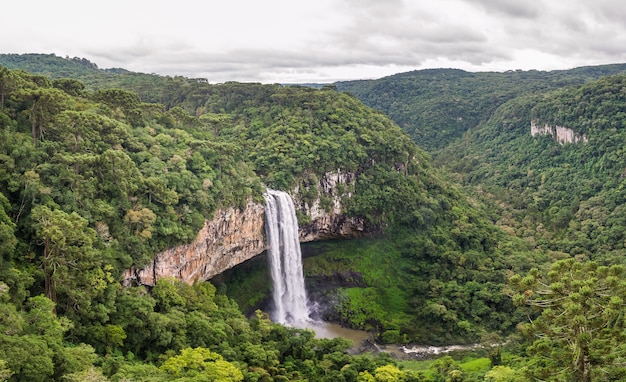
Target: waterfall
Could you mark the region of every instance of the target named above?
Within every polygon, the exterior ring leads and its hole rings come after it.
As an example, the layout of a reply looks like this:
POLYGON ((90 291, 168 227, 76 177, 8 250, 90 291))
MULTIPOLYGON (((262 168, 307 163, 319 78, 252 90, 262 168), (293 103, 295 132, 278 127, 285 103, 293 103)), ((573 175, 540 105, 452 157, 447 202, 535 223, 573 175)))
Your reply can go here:
POLYGON ((296 326, 309 320, 309 313, 303 275, 300 244, 299 240, 297 219, 293 202, 290 196, 285 192, 268 189, 264 196, 266 200, 266 208, 265 212, 266 220, 265 228, 269 247, 268 251, 273 287, 273 298, 274 306, 273 319, 277 322, 296 326))

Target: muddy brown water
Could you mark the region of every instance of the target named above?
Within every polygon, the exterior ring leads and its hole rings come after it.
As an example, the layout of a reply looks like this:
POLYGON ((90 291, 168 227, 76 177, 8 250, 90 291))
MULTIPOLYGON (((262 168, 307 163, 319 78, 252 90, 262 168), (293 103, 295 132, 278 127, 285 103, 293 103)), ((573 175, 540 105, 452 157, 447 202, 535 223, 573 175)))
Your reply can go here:
POLYGON ((407 360, 414 359, 428 359, 452 352, 459 351, 475 350, 481 347, 479 344, 463 345, 434 346, 420 345, 402 345, 394 344, 380 345, 375 343, 373 334, 366 331, 346 328, 335 323, 320 321, 309 321, 297 326, 303 329, 310 329, 314 331, 316 338, 333 338, 340 337, 352 341, 353 345, 349 352, 353 354, 368 352, 376 353, 383 352, 391 354, 394 358, 407 360))
POLYGON ((364 343, 369 342, 373 343, 373 339, 374 337, 372 333, 366 331, 347 328, 343 327, 338 324, 329 322, 308 320, 308 321, 299 323, 295 326, 302 329, 309 329, 315 331, 315 338, 323 338, 330 339, 340 337, 348 340, 353 343, 353 347, 351 348, 351 352, 357 352, 361 350, 364 343))

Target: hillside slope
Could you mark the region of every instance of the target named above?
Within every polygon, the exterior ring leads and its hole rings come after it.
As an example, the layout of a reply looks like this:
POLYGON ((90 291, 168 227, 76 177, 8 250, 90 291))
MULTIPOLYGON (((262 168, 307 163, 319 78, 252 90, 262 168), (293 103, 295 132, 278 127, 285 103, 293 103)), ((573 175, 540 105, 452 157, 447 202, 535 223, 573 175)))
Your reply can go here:
POLYGON ((405 131, 424 149, 433 154, 462 136, 464 132, 488 120, 494 111, 505 102, 520 96, 540 93, 561 88, 566 86, 582 84, 600 77, 625 72, 626 64, 585 67, 568 70, 544 72, 538 71, 481 72, 475 73, 452 69, 437 69, 421 70, 398 74, 375 80, 338 82, 338 90, 352 93, 368 106, 384 112, 405 131))
MULTIPOLYGON (((334 271, 347 265, 364 276, 365 288, 342 291, 335 311, 347 325, 372 329, 385 338, 437 342, 476 340, 485 331, 509 331, 515 323, 512 304, 501 292, 507 269, 524 269, 534 262, 522 243, 509 240, 459 188, 444 179, 431 165, 429 156, 384 115, 369 108, 350 95, 327 88, 318 89, 235 83, 212 85, 187 79, 176 80, 189 86, 178 107, 144 102, 138 94, 122 88, 88 90, 76 79, 46 77, 2 68, 3 98, 0 115, 1 154, 0 191, 7 200, 1 204, 7 223, 3 225, 3 266, 24 271, 33 277, 32 294, 43 293, 57 304, 58 313, 76 322, 76 331, 71 334, 88 341, 90 327, 109 324, 107 313, 115 307, 115 284, 126 267, 146 265, 157 252, 193 240, 204 221, 220 206, 244 207, 249 199, 260 201, 265 186, 286 190, 300 189, 299 197, 305 200, 321 199, 321 207, 334 203, 313 186, 328 171, 350 172, 354 180, 342 201, 344 214, 360 217, 385 235, 383 240, 351 252, 342 251, 329 260, 334 271)), ((168 89, 157 87, 153 91, 174 97, 168 89)), ((325 270, 313 263, 310 273, 325 270)), ((171 83, 166 77, 155 84, 171 83)))
POLYGON ((623 150, 626 140, 626 76, 611 76, 586 84, 540 95, 515 99, 501 106, 489 121, 467 133, 460 141, 443 150, 439 158, 439 165, 458 175, 465 184, 481 192, 501 217, 499 223, 516 235, 527 239, 543 250, 611 263, 624 261, 624 211, 626 200, 624 185, 626 161, 623 150), (570 137, 579 138, 567 143, 556 139, 557 128, 564 132, 570 131, 570 137))

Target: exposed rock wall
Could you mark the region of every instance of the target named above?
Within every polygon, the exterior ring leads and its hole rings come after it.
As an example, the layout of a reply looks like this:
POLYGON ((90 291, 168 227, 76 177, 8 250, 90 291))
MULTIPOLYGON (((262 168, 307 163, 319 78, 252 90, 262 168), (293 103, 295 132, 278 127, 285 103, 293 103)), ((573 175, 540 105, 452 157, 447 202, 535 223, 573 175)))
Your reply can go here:
POLYGON ((531 136, 542 135, 549 135, 553 137, 556 141, 562 145, 568 143, 588 142, 587 137, 583 135, 577 134, 571 129, 566 127, 557 125, 553 126, 546 124, 541 125, 538 121, 531 121, 531 136))
POLYGON ((311 204, 297 197, 300 191, 298 187, 294 190, 296 208, 310 218, 310 222, 300 225, 299 233, 301 242, 306 242, 343 237, 358 237, 363 235, 368 231, 364 219, 360 217, 349 217, 344 214, 343 200, 351 197, 356 177, 354 173, 346 172, 339 170, 335 172, 326 173, 319 181, 317 187, 321 197, 330 200, 330 206, 322 207, 322 199, 318 197, 311 204))
POLYGON ((206 280, 218 274, 263 252, 266 248, 264 233, 264 205, 250 201, 242 211, 236 208, 221 209, 217 211, 213 219, 207 220, 193 243, 172 248, 157 254, 151 264, 143 269, 131 269, 126 271, 124 278, 124 285, 140 284, 153 286, 158 279, 166 277, 174 277, 190 284, 197 280, 206 280))
MULTIPOLYGON (((143 269, 130 269, 125 272, 123 284, 128 286, 135 284, 153 286, 158 279, 166 277, 174 277, 188 283, 207 280, 261 253, 266 250, 264 226, 265 205, 250 201, 243 210, 232 208, 218 210, 211 220, 207 220, 193 243, 172 248, 157 254, 152 263, 143 269)), ((294 197, 294 203, 299 211, 309 217, 309 223, 300 225, 299 230, 300 240, 303 242, 345 237, 358 237, 368 232, 363 218, 349 217, 343 213, 342 198, 350 198, 356 175, 338 170, 324 175, 317 186, 322 197, 332 200, 330 210, 323 209, 320 197, 309 204, 294 197)), ((292 194, 298 195, 298 187, 292 194)))

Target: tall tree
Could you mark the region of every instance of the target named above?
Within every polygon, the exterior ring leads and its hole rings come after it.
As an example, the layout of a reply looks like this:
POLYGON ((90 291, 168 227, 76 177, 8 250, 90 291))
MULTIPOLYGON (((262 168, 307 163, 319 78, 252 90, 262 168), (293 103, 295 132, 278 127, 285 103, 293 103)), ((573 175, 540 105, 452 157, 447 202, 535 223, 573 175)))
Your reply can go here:
POLYGON ((75 79, 67 78, 59 78, 61 79, 56 79, 52 81, 53 87, 63 91, 69 95, 74 96, 80 96, 85 87, 83 83, 75 79))
POLYGON ((626 297, 625 267, 621 265, 600 266, 594 262, 580 262, 572 259, 555 262, 547 274, 543 275, 535 268, 524 277, 515 274, 510 280, 510 285, 518 292, 512 297, 517 305, 528 305, 539 310, 539 316, 526 325, 526 333, 535 338, 528 350, 533 356, 532 363, 536 377, 554 379, 558 375, 565 376, 566 380, 588 382, 595 380, 612 380, 623 378, 623 363, 626 357, 626 349, 621 345, 624 340, 624 312, 626 297))
POLYGON ((188 348, 182 350, 180 355, 169 358, 160 368, 173 376, 182 380, 205 382, 219 381, 224 382, 234 382, 243 380, 243 375, 240 370, 231 363, 224 360, 222 356, 205 348, 188 348))
POLYGON ((9 211, 10 206, 9 202, 4 195, 0 191, 0 260, 1 256, 10 255, 17 244, 17 240, 14 233, 15 231, 15 225, 8 215, 7 216, 7 211, 9 211))
POLYGON ((65 108, 69 96, 60 90, 52 88, 36 88, 34 89, 21 89, 15 93, 16 97, 21 100, 30 103, 29 117, 31 124, 31 134, 34 144, 43 137, 47 125, 55 115, 65 108))
POLYGON ((105 288, 107 284, 112 281, 109 268, 101 266, 103 259, 98 256, 94 247, 96 240, 96 231, 88 226, 88 221, 74 212, 69 214, 59 209, 53 210, 46 206, 36 206, 32 211, 35 231, 39 244, 43 246, 42 265, 44 273, 46 297, 53 301, 57 302, 57 290, 61 288, 68 299, 67 304, 78 309, 82 304, 90 304, 90 298, 105 288))
POLYGON ((11 75, 11 70, 10 72, 8 68, 1 66, 0 67, 0 111, 4 110, 5 100, 7 90, 11 75))

